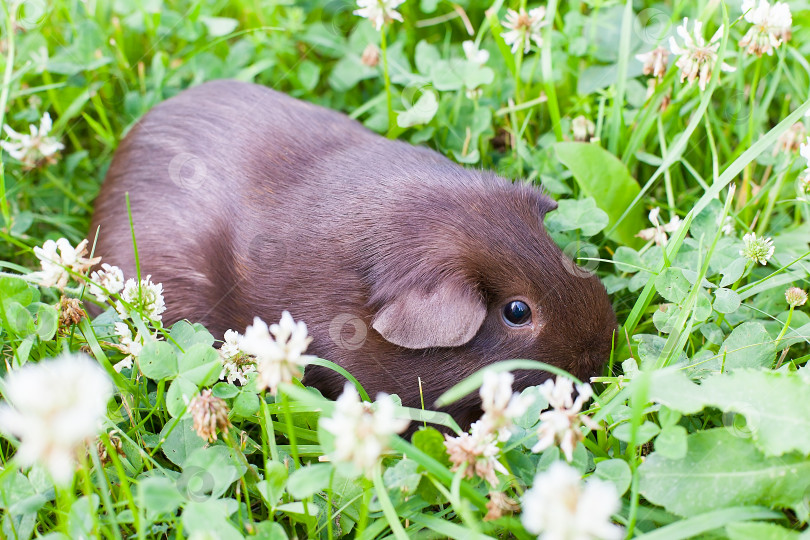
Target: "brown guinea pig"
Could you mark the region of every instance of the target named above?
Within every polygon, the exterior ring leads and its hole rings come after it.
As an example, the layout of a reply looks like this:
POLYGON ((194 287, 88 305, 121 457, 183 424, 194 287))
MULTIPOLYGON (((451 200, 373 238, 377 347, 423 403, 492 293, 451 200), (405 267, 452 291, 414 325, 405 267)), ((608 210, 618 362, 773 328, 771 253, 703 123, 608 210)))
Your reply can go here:
MULTIPOLYGON (((542 217, 557 204, 531 185, 511 182, 492 173, 462 168, 432 150, 386 139, 341 114, 290 97, 258 85, 221 80, 191 88, 155 107, 135 125, 118 148, 97 201, 90 236, 99 228, 96 253, 134 277, 135 263, 124 195, 129 193, 142 273, 163 284, 167 309, 164 324, 183 319, 202 323, 219 339, 228 328, 243 332, 256 315, 268 322, 277 321, 284 309, 307 324, 313 340, 308 352, 335 362, 354 374, 372 396, 381 391, 398 394, 407 406, 420 407, 420 377, 426 406, 452 385, 492 362, 516 358, 536 359, 558 366, 584 379, 598 373, 609 354, 616 319, 604 287, 596 277, 577 269, 546 234, 542 217)), ((344 379, 332 370, 309 366, 303 380, 333 399, 342 391, 344 379)), ((447 408, 464 427, 480 415, 475 394, 447 408)), ((516 388, 541 383, 548 375, 539 371, 516 373, 516 388)))

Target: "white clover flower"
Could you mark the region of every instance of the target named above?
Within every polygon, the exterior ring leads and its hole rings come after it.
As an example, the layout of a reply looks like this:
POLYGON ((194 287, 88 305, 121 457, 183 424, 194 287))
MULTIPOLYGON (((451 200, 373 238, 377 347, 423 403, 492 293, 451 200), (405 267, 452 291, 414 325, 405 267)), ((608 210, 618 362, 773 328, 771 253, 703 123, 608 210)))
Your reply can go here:
POLYGON ((808 296, 807 292, 800 288, 796 287, 790 287, 785 291, 785 295, 786 301, 790 307, 799 307, 803 305, 807 302, 808 296))
POLYGON ((807 137, 806 141, 800 145, 799 150, 800 152, 800 156, 804 158, 807 162, 807 167, 810 168, 810 137, 807 137))
POLYGON ((74 248, 67 239, 61 238, 55 241, 47 240, 42 247, 33 247, 34 254, 40 261, 42 270, 31 274, 43 287, 51 287, 55 286, 61 290, 65 288, 70 277, 69 271, 79 274, 86 272, 89 268, 100 261, 100 257, 89 259, 85 257, 88 241, 84 239, 74 248))
POLYGON ((4 394, 7 403, 0 404, 0 431, 21 440, 16 456, 20 463, 25 467, 39 462, 49 471, 55 481, 63 486, 69 483, 75 470, 76 456, 88 440, 97 434, 113 389, 107 374, 99 365, 83 354, 65 354, 55 359, 42 361, 35 364, 30 363, 19 369, 12 370, 5 379, 4 394))
POLYGON ((284 311, 279 324, 268 325, 256 316, 253 325, 246 328, 245 335, 240 337, 238 343, 241 351, 256 358, 257 386, 258 390, 268 389, 272 394, 276 393, 278 385, 283 382, 291 382, 294 377, 301 378, 301 368, 317 357, 303 354, 313 338, 308 337, 306 325, 300 321, 296 323, 288 311, 284 311))
POLYGON ((58 327, 61 329, 67 329, 74 325, 78 325, 81 321, 87 317, 87 313, 82 308, 81 302, 75 298, 70 298, 65 296, 61 296, 58 306, 59 317, 58 318, 58 327))
POLYGON ((510 429, 513 424, 514 419, 524 414, 534 399, 528 395, 522 396, 518 393, 513 393, 511 388, 515 378, 511 372, 503 372, 485 371, 483 382, 479 392, 481 398, 483 414, 480 420, 481 428, 486 432, 495 434, 502 443, 510 438, 510 429))
MULTIPOLYGON (((721 231, 724 236, 729 236, 734 235, 735 231, 735 219, 731 216, 727 216, 722 222, 721 231)), ((720 225, 719 218, 718 220, 718 225, 720 225)))
POLYGON ((117 266, 110 265, 102 262, 101 269, 93 272, 90 277, 92 281, 89 286, 90 293, 96 297, 99 301, 104 302, 108 298, 107 294, 114 295, 119 293, 124 288, 124 278, 122 270, 117 266))
POLYGON ((239 342, 242 337, 239 333, 233 330, 227 330, 224 335, 224 342, 219 351, 223 367, 219 378, 226 380, 230 384, 237 382, 243 387, 247 383, 247 375, 256 371, 256 367, 255 358, 243 352, 239 347, 239 342))
POLYGON ((744 248, 738 253, 753 262, 758 263, 765 266, 774 253, 775 249, 771 238, 757 238, 755 233, 750 233, 743 236, 744 248))
POLYGON ((351 465, 355 473, 363 473, 370 476, 384 452, 388 451, 391 435, 404 432, 410 422, 406 419, 395 418, 395 404, 389 395, 380 392, 374 404, 361 402, 359 395, 353 385, 347 382, 343 392, 335 402, 335 409, 331 416, 321 418, 320 423, 323 428, 334 435, 335 452, 329 457, 334 461, 351 465))
POLYGON ((128 319, 130 311, 134 309, 138 311, 143 315, 151 320, 160 321, 162 318, 162 313, 166 310, 163 294, 162 284, 156 284, 151 281, 151 274, 139 282, 131 278, 127 280, 120 294, 121 300, 116 302, 116 309, 122 319, 128 319))
POLYGON ((220 380, 225 380, 230 384, 234 384, 238 382, 240 386, 246 385, 248 381, 247 377, 250 373, 254 373, 257 371, 255 362, 253 358, 247 355, 240 355, 230 359, 222 359, 223 368, 220 374, 220 380))
POLYGON ((384 24, 396 20, 403 22, 402 15, 395 9, 405 1, 403 0, 357 0, 357 5, 359 9, 355 10, 353 14, 370 20, 377 31, 381 30, 384 24))
POLYGON ((542 540, 620 540, 624 535, 622 528, 612 523, 611 516, 620 509, 619 497, 613 484, 592 477, 583 486, 579 473, 571 467, 559 461, 552 464, 548 470, 537 474, 532 487, 523 494, 521 521, 528 532, 537 535, 542 540))
POLYGON ((593 122, 583 115, 579 115, 572 120, 571 125, 573 137, 575 141, 582 142, 586 142, 590 141, 595 132, 595 126, 593 122))
POLYGON ((369 43, 364 50, 361 56, 361 63, 366 66, 371 68, 376 67, 379 63, 381 52, 379 48, 373 43, 369 43))
POLYGON ((776 155, 780 152, 789 155, 801 150, 802 143, 807 137, 806 128, 802 122, 796 122, 787 130, 780 135, 774 148, 773 154, 776 155))
POLYGON ((671 233, 677 231, 681 224, 681 220, 679 216, 675 215, 671 218, 670 222, 662 225, 659 220, 660 208, 657 207, 649 212, 649 218, 654 227, 641 230, 636 236, 646 241, 654 240, 657 246, 662 246, 666 245, 668 238, 667 233, 671 233))
POLYGON ((6 141, 0 141, 0 146, 13 158, 21 162, 25 168, 33 168, 46 161, 51 161, 55 153, 63 149, 64 145, 55 138, 48 135, 52 127, 52 123, 49 113, 45 112, 41 118, 39 129, 34 124, 29 125, 30 135, 16 132, 9 126, 5 124, 4 129, 10 140, 6 141))
POLYGON ((221 357, 226 359, 234 357, 240 353, 239 342, 241 335, 236 331, 229 329, 224 333, 224 342, 219 351, 221 357))
POLYGON ((540 452, 554 445, 558 445, 569 462, 573 459, 573 452, 576 446, 584 437, 580 427, 584 425, 593 430, 601 428, 591 418, 581 412, 583 406, 592 397, 592 391, 590 385, 586 383, 576 387, 578 395, 575 401, 572 396, 574 388, 572 381, 566 377, 557 376, 556 382, 548 380, 538 388, 540 392, 548 402, 551 409, 540 414, 540 423, 537 431, 538 441, 530 450, 535 453, 540 452))
POLYGON ((807 196, 810 192, 810 167, 801 174, 798 180, 798 188, 800 193, 799 200, 807 202, 807 196))
POLYGON ((484 521, 492 521, 500 518, 506 513, 511 514, 520 510, 520 506, 518 502, 508 496, 504 493, 499 491, 490 491, 488 494, 489 501, 485 504, 488 511, 484 518, 484 521))
POLYGON ((663 79, 667 69, 669 55, 669 51, 664 47, 660 46, 648 52, 634 55, 643 65, 643 71, 644 75, 651 75, 660 80, 663 79))
POLYGON ((463 468, 463 476, 467 478, 477 476, 486 480, 492 487, 497 487, 498 483, 496 472, 508 474, 507 470, 497 459, 500 452, 495 435, 479 420, 471 425, 470 431, 453 438, 445 433, 445 444, 452 466, 451 471, 455 472, 463 468))
POLYGON ((463 50, 467 59, 472 62, 481 65, 485 64, 489 58, 489 53, 487 50, 479 49, 474 41, 467 40, 462 43, 463 50))
MULTIPOLYGON (((116 371, 120 373, 123 368, 130 369, 133 367, 133 360, 137 359, 141 353, 146 340, 138 331, 133 338, 130 326, 123 322, 115 322, 115 333, 118 337, 119 343, 116 348, 127 356, 113 366, 116 371)), ((149 336, 150 341, 155 337, 149 336)))
POLYGON ((472 89, 466 89, 465 94, 468 99, 475 101, 479 99, 483 94, 483 90, 479 87, 472 89))
MULTIPOLYGON (((678 45, 674 37, 670 37, 669 42, 672 53, 678 55, 676 65, 681 71, 681 82, 687 79, 690 86, 697 78, 699 87, 702 92, 711 78, 713 70, 717 64, 719 43, 725 29, 722 25, 707 43, 704 39, 702 33, 702 25, 701 21, 695 21, 692 34, 688 30, 688 18, 684 18, 683 24, 676 29, 677 33, 684 41, 684 47, 678 45)), ((732 72, 737 69, 722 62, 720 66, 721 71, 732 72)))
POLYGON ((766 0, 760 0, 758 5, 755 0, 743 0, 742 5, 745 20, 753 25, 739 42, 739 46, 747 48, 745 52, 759 56, 765 54, 772 55, 775 48, 779 47, 783 42, 789 40, 791 35, 792 17, 789 6, 783 2, 776 2, 773 6, 766 0))
POLYGON ((546 8, 542 6, 529 10, 528 14, 522 7, 519 12, 511 9, 507 9, 506 20, 501 23, 508 31, 502 33, 502 37, 507 45, 511 45, 511 51, 514 55, 522 46, 525 53, 528 53, 531 47, 531 43, 533 40, 537 47, 542 47, 543 43, 542 35, 539 31, 550 22, 545 20, 546 12, 546 8))
POLYGON ((226 435, 232 425, 228 417, 229 411, 226 402, 222 399, 213 395, 211 389, 205 389, 191 399, 188 405, 188 411, 192 418, 193 422, 193 428, 200 437, 210 443, 212 443, 217 440, 217 429, 226 435))

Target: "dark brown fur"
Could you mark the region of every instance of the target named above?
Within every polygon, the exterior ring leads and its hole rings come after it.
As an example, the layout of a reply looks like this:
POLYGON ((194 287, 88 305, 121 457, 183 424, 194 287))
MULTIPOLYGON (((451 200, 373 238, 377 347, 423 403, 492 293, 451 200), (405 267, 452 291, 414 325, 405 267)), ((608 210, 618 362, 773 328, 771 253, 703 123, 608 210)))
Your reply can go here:
MULTIPOLYGON (((546 234, 541 218, 557 205, 535 188, 510 182, 488 172, 465 169, 430 150, 379 137, 342 114, 302 102, 260 86, 231 81, 213 81, 191 89, 155 107, 130 132, 119 147, 97 201, 90 237, 100 227, 96 253, 133 277, 135 266, 124 196, 129 192, 142 272, 164 285, 167 308, 164 323, 185 319, 202 322, 218 338, 229 328, 243 332, 256 315, 269 322, 278 320, 283 309, 307 324, 313 339, 309 352, 340 364, 356 376, 372 396, 380 391, 398 394, 406 405, 419 407, 420 397, 417 377, 421 377, 426 405, 430 406, 442 391, 489 363, 512 358, 532 358, 554 364, 584 379, 599 372, 609 353, 616 320, 605 290, 596 277, 580 274, 546 234), (509 328, 500 317, 503 304, 517 296, 530 304, 534 321, 530 328, 509 328)), ((343 378, 328 369, 308 367, 304 381, 334 399, 343 388, 343 378)), ((449 409, 464 426, 478 416, 475 395, 449 409)), ((540 383, 547 376, 540 372, 518 372, 518 387, 540 383)))

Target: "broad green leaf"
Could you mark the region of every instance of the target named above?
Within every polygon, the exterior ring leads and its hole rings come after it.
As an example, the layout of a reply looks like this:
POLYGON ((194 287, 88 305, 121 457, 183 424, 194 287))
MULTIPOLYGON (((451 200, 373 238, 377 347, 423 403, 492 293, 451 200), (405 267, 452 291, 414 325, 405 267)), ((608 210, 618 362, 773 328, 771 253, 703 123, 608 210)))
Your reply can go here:
MULTIPOLYGON (((721 350, 726 352, 724 368, 726 371, 735 369, 751 367, 771 367, 775 361, 776 353, 776 347, 771 337, 761 323, 753 321, 743 323, 735 328, 723 343, 721 350)), ((720 370, 722 356, 713 363, 709 363, 712 368, 720 370)))
POLYGON ((3 302, 5 317, 8 322, 9 329, 18 336, 26 336, 35 332, 35 328, 34 319, 28 309, 18 302, 14 301, 3 302))
POLYGON ((218 380, 221 369, 221 362, 218 352, 209 345, 202 343, 198 343, 193 345, 186 350, 185 354, 181 355, 178 361, 178 373, 184 378, 199 386, 209 386, 218 380))
POLYGON ((147 377, 153 380, 158 381, 176 376, 178 372, 178 363, 175 348, 172 344, 164 341, 148 341, 144 347, 137 361, 141 372, 147 377))
POLYGON ((738 294, 733 290, 725 288, 719 288, 714 292, 715 298, 713 305, 714 309, 720 313, 728 314, 736 311, 741 306, 741 300, 738 294))
POLYGON ((94 536, 92 533, 95 527, 95 522, 100 501, 99 496, 92 492, 89 496, 83 496, 75 500, 70 507, 67 520, 67 527, 70 538, 89 538, 94 536))
MULTIPOLYGON (((23 514, 16 514, 4 513, 0 519, 0 537, 11 539, 29 539, 33 537, 34 530, 37 524, 37 512, 31 512, 23 514)), ((56 533, 52 533, 46 536, 37 536, 38 539, 55 540, 69 540, 64 536, 56 536, 56 533)))
POLYGON ((629 465, 623 459, 609 459, 596 463, 595 476, 601 479, 612 483, 616 487, 618 495, 622 496, 630 486, 632 475, 629 465))
POLYGON ((184 351, 188 349, 193 345, 201 343, 211 346, 215 342, 213 337, 200 323, 191 324, 184 319, 175 323, 171 328, 170 335, 173 341, 184 351))
POLYGON ((39 493, 26 476, 19 472, 14 472, 0 476, 0 509, 6 510, 12 514, 22 514, 32 512, 36 512, 50 499, 43 493, 39 493))
POLYGON ((681 413, 670 408, 665 406, 661 406, 658 412, 658 416, 659 424, 663 429, 670 427, 675 426, 682 417, 681 413))
POLYGON ((47 341, 53 338, 57 330, 59 313, 55 307, 48 304, 40 303, 37 307, 35 325, 35 331, 38 337, 43 341, 47 341))
POLYGON ((737 371, 725 376, 714 376, 708 379, 701 385, 708 405, 716 407, 724 411, 732 411, 745 416, 747 431, 752 436, 757 447, 767 455, 780 455, 793 451, 798 451, 805 455, 810 454, 810 393, 807 385, 797 373, 784 373, 746 369, 737 371))
MULTIPOLYGON (((655 364, 661 356, 666 354, 666 340, 660 336, 648 334, 638 334, 633 336, 633 341, 638 342, 638 355, 641 361, 641 365, 655 364)), ((672 364, 677 364, 687 360, 685 355, 682 351, 672 364)))
POLYGON ((688 451, 682 459, 669 459, 657 452, 650 454, 639 469, 641 494, 649 501, 679 515, 690 516, 729 506, 762 504, 767 506, 792 507, 801 504, 807 487, 810 483, 810 462, 799 455, 792 454, 768 458, 758 450, 750 439, 735 436, 729 429, 718 428, 692 434, 688 438, 688 451))
POLYGON ((211 536, 220 540, 244 540, 244 537, 227 518, 238 509, 238 504, 232 499, 211 499, 192 500, 186 503, 181 517, 184 531, 190 537, 199 536, 205 538, 211 536))
MULTIPOLYGON (((660 429, 657 425, 649 421, 645 421, 638 429, 636 437, 635 444, 640 445, 649 441, 659 433, 660 429)), ((627 422, 616 426, 611 432, 611 434, 621 441, 630 443, 631 439, 631 424, 627 422)))
POLYGON ((299 64, 298 69, 298 78, 301 85, 306 91, 312 91, 318 84, 320 77, 321 69, 319 65, 314 62, 306 60, 299 64))
POLYGON ((270 507, 274 507, 280 499, 284 491, 288 476, 287 468, 282 463, 274 461, 267 461, 264 472, 265 479, 257 483, 257 487, 262 497, 270 507))
POLYGON ((307 509, 303 502, 297 501, 296 502, 286 503, 277 507, 276 510, 285 514, 290 518, 297 521, 314 526, 317 520, 316 515, 318 508, 311 504, 307 509))
POLYGON ((201 16, 200 20, 206 27, 209 37, 214 38, 224 36, 233 32, 238 26, 239 22, 235 19, 223 17, 201 16))
POLYGON ((426 91, 419 97, 412 107, 405 111, 398 114, 397 119, 397 125, 402 128, 407 128, 416 125, 428 123, 435 115, 438 109, 438 102, 435 93, 431 91, 426 91))
POLYGON ((429 76, 436 90, 444 92, 461 90, 464 86, 464 78, 463 67, 467 60, 455 59, 453 60, 440 60, 432 66, 429 76))
POLYGON ((539 421, 540 413, 548 407, 548 403, 544 396, 539 392, 539 387, 535 386, 530 386, 521 392, 521 397, 530 401, 524 414, 514 419, 514 423, 518 426, 525 429, 529 429, 536 425, 539 421))
POLYGON ((160 438, 165 440, 161 448, 168 459, 177 465, 182 466, 188 455, 205 445, 207 441, 203 440, 193 429, 193 422, 191 418, 187 416, 179 420, 175 426, 175 422, 168 422, 163 428, 160 434, 160 438))
POLYGON ((170 415, 175 418, 183 414, 189 401, 197 394, 198 385, 181 376, 171 382, 166 397, 166 408, 170 415))
POLYGON ((677 322, 683 310, 678 304, 661 304, 655 311, 653 314, 653 323, 658 331, 662 333, 670 333, 676 329, 677 322))
POLYGON ((251 417, 257 413, 260 407, 260 400, 257 394, 247 390, 242 390, 233 402, 232 408, 232 412, 234 416, 246 418, 247 417, 251 417))
POLYGON ((707 512, 685 519, 677 521, 643 534, 633 537, 637 540, 684 540, 696 538, 718 538, 714 533, 704 537, 701 533, 713 532, 727 524, 741 523, 748 520, 769 519, 780 519, 784 515, 760 506, 736 506, 707 512))
POLYGON ((726 526, 725 530, 730 540, 798 540, 801 535, 798 531, 791 530, 772 523, 764 523, 744 522, 742 523, 732 523, 726 526))
POLYGON ((720 271, 723 277, 720 283, 720 287, 726 287, 733 284, 742 276, 746 266, 747 259, 740 256, 720 271))
POLYGON ((330 73, 328 81, 333 90, 337 92, 344 92, 349 90, 356 86, 362 80, 377 77, 379 73, 377 69, 368 67, 362 63, 359 55, 353 54, 347 54, 339 60, 330 73))
POLYGON ((598 208, 592 197, 580 200, 574 199, 563 199, 558 202, 558 208, 548 214, 544 220, 547 228, 553 232, 581 230, 583 235, 592 236, 598 233, 608 225, 608 215, 598 208))
POLYGON ((717 199, 712 199, 694 218, 690 226, 689 231, 692 237, 699 241, 702 238, 704 245, 711 241, 715 236, 720 226, 719 220, 722 215, 723 209, 723 205, 721 201, 717 199))
POLYGON ((386 469, 383 477, 386 488, 390 490, 399 490, 402 494, 407 496, 415 492, 423 475, 418 472, 419 465, 416 461, 409 459, 402 459, 393 466, 386 469))
MULTIPOLYGON (((554 145, 557 157, 573 174, 575 179, 585 194, 595 199, 599 207, 607 213, 610 226, 616 223, 640 191, 640 187, 624 165, 618 158, 596 144, 573 142, 561 142, 554 145)), ((636 248, 644 243, 636 235, 638 231, 648 226, 644 210, 637 205, 619 225, 611 237, 623 244, 636 248)))
POLYGON ((215 384, 212 389, 213 391, 213 395, 222 399, 230 399, 235 397, 241 392, 240 387, 222 381, 215 384))
POLYGON ((8 300, 12 300, 20 303, 25 306, 34 301, 36 291, 35 287, 21 278, 10 276, 2 276, 0 279, 0 299, 4 303, 8 300))
POLYGON ((721 345, 725 337, 722 330, 713 322, 709 322, 701 325, 699 329, 704 338, 710 343, 717 345, 721 345))
POLYGON ((165 477, 148 477, 139 482, 138 487, 138 503, 145 508, 147 520, 153 521, 162 514, 173 514, 184 500, 183 496, 178 491, 176 482, 165 477))
POLYGON ((287 491, 294 499, 304 499, 324 489, 328 486, 332 469, 332 464, 326 463, 319 463, 303 467, 290 474, 287 483, 287 491))
POLYGON ((637 251, 627 246, 619 246, 614 253, 613 259, 616 263, 616 267, 620 272, 633 273, 645 268, 645 265, 641 257, 637 251))
POLYGON ((655 450, 665 457, 672 459, 680 459, 686 455, 687 447, 687 430, 682 426, 678 425, 674 425, 663 428, 655 440, 655 450))
POLYGON ((679 304, 684 301, 691 290, 692 286, 679 268, 670 267, 664 270, 655 280, 655 287, 657 292, 667 301, 679 304))
POLYGON ((649 399, 685 414, 695 414, 704 408, 706 396, 699 385, 692 383, 689 378, 682 370, 674 368, 655 371, 650 378, 649 399))
POLYGON ((702 322, 708 319, 712 312, 712 301, 705 289, 700 289, 698 292, 693 312, 694 318, 697 322, 702 322))
POLYGON ((414 58, 416 67, 419 72, 425 75, 429 74, 436 63, 440 62, 441 58, 439 51, 435 46, 430 44, 426 40, 421 40, 416 45, 414 52, 414 58))
POLYGON ((439 431, 434 428, 429 427, 418 430, 412 437, 412 444, 417 448, 443 464, 449 467, 450 464, 444 443, 445 439, 439 431))
POLYGON ((235 451, 226 446, 215 445, 198 449, 192 452, 184 462, 181 476, 178 480, 178 486, 181 492, 193 500, 199 500, 203 497, 219 498, 227 491, 231 484, 241 477, 247 470, 234 453, 235 451))
POLYGON ((695 414, 705 407, 710 406, 725 412, 743 415, 745 423, 736 421, 733 416, 725 416, 723 422, 739 436, 752 438, 758 448, 767 455, 781 455, 795 450, 805 455, 810 453, 810 395, 807 391, 807 384, 798 373, 785 373, 761 370, 741 369, 728 374, 715 374, 699 385, 692 383, 684 373, 678 370, 658 371, 652 377, 649 396, 651 400, 686 414, 695 414))
MULTIPOLYGON (((265 522, 254 523, 252 526, 254 530, 253 534, 249 538, 254 538, 262 540, 288 540, 288 537, 281 523, 264 521, 265 522)), ((343 514, 341 514, 341 519, 343 518, 343 514)))

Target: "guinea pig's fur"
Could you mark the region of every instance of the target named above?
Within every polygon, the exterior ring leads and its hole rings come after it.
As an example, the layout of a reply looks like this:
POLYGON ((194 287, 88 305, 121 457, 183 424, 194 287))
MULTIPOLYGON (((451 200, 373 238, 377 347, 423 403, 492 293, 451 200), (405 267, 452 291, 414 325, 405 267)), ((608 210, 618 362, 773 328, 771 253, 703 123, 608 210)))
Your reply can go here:
MULTIPOLYGON (((407 406, 420 407, 420 377, 426 406, 455 383, 492 362, 515 358, 535 359, 556 365, 584 379, 598 373, 609 354, 616 320, 605 289, 596 277, 576 269, 546 233, 542 219, 557 204, 532 185, 511 182, 486 171, 465 169, 433 151, 380 137, 343 115, 256 85, 232 81, 214 81, 189 89, 155 107, 136 124, 118 148, 96 204, 90 237, 99 229, 96 253, 134 277, 135 262, 124 196, 129 194, 142 274, 164 284, 166 325, 181 319, 202 323, 219 339, 228 328, 243 332, 256 315, 269 323, 279 319, 283 309, 306 323, 313 339, 308 352, 335 362, 354 374, 372 396, 381 391, 398 394, 407 406), (522 328, 509 327, 502 318, 503 305, 514 299, 524 300, 532 310, 532 323, 522 328)), ((335 399, 344 387, 344 377, 323 367, 308 367, 303 381, 335 399)), ((479 416, 477 395, 447 408, 464 427, 479 416)), ((542 382, 548 375, 537 370, 516 372, 516 389, 542 382)))

